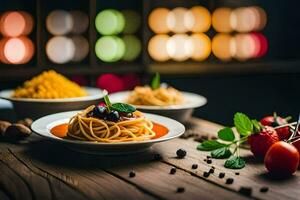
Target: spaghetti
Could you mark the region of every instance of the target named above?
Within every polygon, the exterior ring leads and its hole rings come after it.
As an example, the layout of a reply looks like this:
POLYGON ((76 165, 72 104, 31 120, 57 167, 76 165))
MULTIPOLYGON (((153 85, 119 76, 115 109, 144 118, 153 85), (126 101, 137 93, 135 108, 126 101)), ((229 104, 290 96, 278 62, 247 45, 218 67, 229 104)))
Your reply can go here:
POLYGON ((115 142, 136 141, 148 140, 156 136, 156 132, 152 131, 153 123, 144 117, 141 112, 135 111, 132 117, 129 118, 125 117, 120 118, 120 120, 116 122, 90 117, 89 114, 94 110, 95 106, 91 106, 71 118, 68 127, 68 131, 67 135, 75 139, 82 140, 90 141, 111 143, 115 142))
POLYGON ((127 99, 127 103, 135 105, 142 105, 161 106, 178 105, 183 103, 185 101, 181 92, 172 87, 160 87, 157 89, 152 89, 148 86, 140 87, 142 86, 137 86, 130 94, 128 98, 127 99))

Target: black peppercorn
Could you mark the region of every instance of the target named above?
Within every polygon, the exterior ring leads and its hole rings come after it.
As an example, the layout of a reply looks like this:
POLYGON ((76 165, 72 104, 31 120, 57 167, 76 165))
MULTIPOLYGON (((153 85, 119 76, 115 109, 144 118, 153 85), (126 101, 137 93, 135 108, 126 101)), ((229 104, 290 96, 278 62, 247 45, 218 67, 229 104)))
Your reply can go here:
POLYGON ((208 172, 204 172, 203 175, 205 177, 207 177, 211 174, 208 172))
POLYGON ((176 152, 177 157, 181 159, 185 157, 187 153, 184 149, 178 149, 176 152))
POLYGON ((175 174, 176 172, 176 168, 174 167, 173 166, 170 170, 170 174, 175 174))
POLYGON ((178 187, 177 189, 177 193, 183 193, 185 190, 185 188, 183 187, 178 187))
POLYGON ((213 174, 214 173, 214 169, 212 167, 209 171, 209 173, 213 174))
POLYGON ((240 173, 239 172, 235 172, 235 175, 240 175, 240 173))
POLYGON ((225 173, 224 172, 220 172, 219 174, 219 178, 224 178, 225 177, 225 173))
POLYGON ((197 169, 198 167, 198 165, 197 164, 193 164, 192 167, 192 169, 197 169))
POLYGON ((129 173, 129 177, 135 177, 135 175, 136 175, 134 171, 130 171, 129 173))
POLYGON ((232 178, 227 178, 226 180, 226 184, 232 184, 234 181, 234 179, 232 178))
POLYGON ((207 164, 211 164, 212 162, 212 160, 211 159, 207 159, 207 164))
POLYGON ((268 191, 270 189, 267 187, 261 187, 260 190, 260 192, 264 193, 268 191))

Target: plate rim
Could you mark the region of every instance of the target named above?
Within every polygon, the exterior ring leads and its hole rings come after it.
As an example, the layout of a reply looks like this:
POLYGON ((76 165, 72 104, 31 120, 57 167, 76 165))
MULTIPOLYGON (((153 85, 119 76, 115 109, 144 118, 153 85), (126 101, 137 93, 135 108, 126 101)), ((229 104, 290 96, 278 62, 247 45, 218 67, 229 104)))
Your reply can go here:
MULTIPOLYGON (((180 105, 161 106, 151 106, 141 105, 137 105, 131 104, 134 106, 138 109, 149 110, 164 110, 162 111, 169 110, 176 110, 189 109, 201 107, 207 104, 208 101, 207 98, 201 95, 194 93, 182 91, 181 92, 184 96, 197 98, 198 102, 191 103, 187 103, 180 105)), ((114 102, 113 97, 119 95, 127 95, 132 91, 126 90, 128 91, 123 91, 114 93, 109 95, 110 98, 112 102, 114 102)))
MULTIPOLYGON (((88 141, 70 140, 65 139, 57 137, 50 137, 46 135, 40 133, 35 130, 35 126, 41 121, 59 114, 61 115, 65 114, 69 114, 72 113, 73 115, 83 110, 75 110, 77 111, 73 111, 61 112, 53 114, 47 115, 38 119, 33 122, 31 126, 31 130, 36 134, 42 137, 59 142, 66 143, 74 145, 85 145, 103 147, 125 146, 132 145, 152 144, 169 140, 179 137, 186 131, 185 126, 181 123, 173 119, 155 114, 147 113, 142 113, 149 117, 154 117, 166 120, 168 120, 173 123, 176 123, 177 125, 180 129, 176 135, 154 139, 142 141, 119 142, 113 143, 105 143, 88 141)), ((64 118, 57 119, 54 121, 60 120, 67 119, 66 117, 64 118)), ((47 128, 47 124, 45 128, 47 128)))
POLYGON ((89 92, 91 93, 86 96, 80 97, 67 98, 51 99, 43 99, 25 98, 18 98, 8 97, 7 93, 8 94, 13 94, 11 93, 15 90, 12 89, 9 89, 0 91, 0 98, 14 102, 27 102, 46 103, 58 103, 73 102, 77 102, 93 100, 100 99, 104 97, 103 90, 100 89, 95 87, 83 87, 89 94, 89 92))

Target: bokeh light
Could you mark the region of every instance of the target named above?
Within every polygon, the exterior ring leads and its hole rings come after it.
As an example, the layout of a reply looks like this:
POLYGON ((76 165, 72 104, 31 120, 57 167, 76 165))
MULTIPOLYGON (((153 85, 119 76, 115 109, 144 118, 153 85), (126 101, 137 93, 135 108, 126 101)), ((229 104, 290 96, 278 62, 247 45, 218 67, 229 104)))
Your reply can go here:
POLYGON ((194 24, 195 19, 194 18, 193 13, 188 10, 187 8, 181 7, 177 7, 170 12, 168 13, 167 20, 167 25, 172 32, 177 33, 184 33, 188 31, 188 27, 192 24, 194 24))
POLYGON ((95 47, 95 52, 98 58, 103 61, 106 62, 115 62, 121 59, 123 56, 125 52, 125 45, 122 39, 116 36, 103 36, 97 40, 95 47))
POLYGON ((200 61, 204 60, 209 57, 209 56, 211 52, 211 43, 210 38, 206 35, 202 33, 198 33, 196 34, 192 34, 190 37, 190 39, 193 45, 193 51, 191 57, 193 60, 200 61))
POLYGON ((77 10, 71 10, 70 13, 72 17, 73 21, 73 25, 71 31, 71 33, 76 34, 80 34, 84 33, 87 29, 89 25, 89 19, 87 14, 81 11, 77 10))
POLYGON ((220 8, 219 8, 214 11, 212 17, 212 25, 217 32, 226 33, 232 32, 233 30, 231 24, 231 17, 232 9, 224 7, 220 8))
POLYGON ((253 33, 249 34, 251 35, 255 42, 256 46, 256 52, 255 50, 254 56, 255 58, 259 58, 263 56, 267 53, 268 47, 268 42, 266 38, 263 34, 259 33, 253 33))
POLYGON ((140 29, 142 19, 141 18, 140 14, 133 10, 122 10, 122 13, 125 19, 125 26, 123 32, 126 34, 133 34, 138 31, 139 27, 140 29))
POLYGON ((200 6, 194 6, 187 12, 190 12, 192 15, 194 19, 195 20, 190 20, 190 14, 187 14, 186 21, 185 23, 189 31, 196 33, 200 32, 204 32, 208 31, 211 25, 211 15, 209 11, 204 7, 200 6))
POLYGON ((188 35, 184 34, 176 34, 172 36, 171 36, 167 43, 167 51, 169 55, 173 60, 178 61, 184 61, 188 59, 193 53, 194 49, 194 46, 188 35))
POLYGON ((86 38, 80 35, 75 35, 71 37, 71 38, 74 44, 75 48, 74 57, 73 55, 72 61, 77 62, 79 62, 85 59, 87 56, 89 52, 89 44, 86 38))
POLYGON ((142 49, 142 45, 140 40, 137 37, 133 35, 124 35, 122 38, 124 42, 125 46, 125 52, 122 59, 126 61, 132 61, 136 59, 140 54, 142 49))
POLYGON ((7 38, 3 38, 0 43, 1 54, 0 58, 3 63, 10 64, 22 64, 26 63, 31 60, 34 54, 34 46, 31 40, 28 38, 24 36, 19 36, 21 37, 7 38))
POLYGON ((148 46, 148 52, 151 58, 157 61, 164 62, 162 61, 166 61, 170 59, 170 57, 167 51, 167 45, 169 38, 169 36, 168 35, 160 34, 161 35, 156 35, 152 37, 149 41, 148 46))
POLYGON ((255 31, 259 31, 263 29, 265 26, 267 22, 267 15, 265 11, 261 7, 257 6, 252 6, 254 7, 249 7, 256 13, 257 19, 258 19, 254 29, 255 31))
POLYGON ((95 25, 98 32, 103 35, 113 35, 121 33, 124 29, 125 25, 125 19, 123 15, 120 11, 113 9, 107 9, 98 13, 95 19, 95 25))
POLYGON ((56 35, 64 35, 70 33, 73 27, 73 23, 74 23, 72 16, 69 12, 62 10, 54 10, 47 16, 46 21, 46 25, 47 29, 51 34, 56 35))
POLYGON ((27 35, 32 31, 34 22, 32 17, 29 13, 22 11, 10 11, 3 13, 0 20, 0 30, 3 36, 10 37, 16 37, 22 35, 27 35))
POLYGON ((234 37, 236 48, 236 52, 234 56, 237 59, 243 61, 248 59, 253 58, 256 52, 256 44, 254 39, 253 38, 250 34, 244 34, 240 33, 242 34, 236 34, 234 37))
POLYGON ((64 36, 57 36, 53 37, 47 42, 46 47, 46 53, 49 59, 50 60, 54 63, 61 64, 66 63, 72 60, 74 56, 75 52, 75 46, 72 40, 72 39, 69 38, 64 36))
POLYGON ((234 40, 230 34, 220 33, 216 35, 215 35, 212 40, 212 51, 215 56, 219 59, 224 61, 228 61, 232 59, 233 55, 235 55, 236 51, 235 41, 234 40))
POLYGON ((151 30, 156 33, 161 34, 168 33, 170 30, 167 24, 167 19, 168 15, 170 12, 170 10, 166 8, 155 8, 150 14, 148 18, 148 23, 151 30))
POLYGON ((249 32, 255 29, 255 25, 256 27, 259 20, 259 17, 255 11, 255 10, 248 7, 241 7, 232 11, 230 21, 231 25, 233 29, 239 32, 249 32))

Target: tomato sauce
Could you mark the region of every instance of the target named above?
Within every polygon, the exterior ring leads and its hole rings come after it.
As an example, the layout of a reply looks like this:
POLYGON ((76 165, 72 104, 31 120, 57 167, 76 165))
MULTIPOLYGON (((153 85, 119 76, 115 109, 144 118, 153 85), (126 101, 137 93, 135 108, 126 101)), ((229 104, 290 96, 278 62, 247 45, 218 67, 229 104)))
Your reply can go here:
POLYGON ((50 130, 51 134, 52 134, 58 137, 62 138, 67 136, 68 128, 68 123, 63 123, 65 124, 61 124, 54 127, 50 130))
MULTIPOLYGON (((51 134, 52 134, 58 137, 62 138, 67 137, 68 125, 67 123, 63 123, 65 124, 61 124, 54 127, 50 130, 51 134)), ((153 122, 153 126, 152 130, 156 133, 156 136, 151 139, 156 139, 161 137, 167 134, 169 131, 166 127, 160 124, 156 123, 153 122)))
POLYGON ((156 139, 161 137, 165 135, 169 132, 168 128, 167 128, 164 126, 160 124, 156 123, 153 122, 153 126, 152 130, 157 134, 151 139, 156 139))

